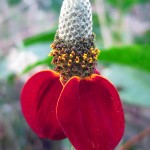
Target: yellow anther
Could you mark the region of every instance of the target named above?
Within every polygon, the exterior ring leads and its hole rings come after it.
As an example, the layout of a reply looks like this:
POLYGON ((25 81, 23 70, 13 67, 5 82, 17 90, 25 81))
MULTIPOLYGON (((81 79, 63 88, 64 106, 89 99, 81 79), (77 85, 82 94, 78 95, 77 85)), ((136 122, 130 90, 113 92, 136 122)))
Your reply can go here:
POLYGON ((88 61, 90 62, 88 63, 93 63, 93 60, 91 56, 88 61))
POLYGON ((87 54, 85 52, 83 55, 83 59, 86 60, 87 58, 87 54))
POLYGON ((71 63, 67 62, 69 63, 66 65, 71 66, 71 63))
POLYGON ((61 56, 59 56, 58 59, 59 61, 61 58, 61 56))
POLYGON ((95 50, 92 50, 91 52, 92 54, 96 54, 95 50))
POLYGON ((66 54, 62 54, 62 57, 65 58, 66 58, 67 55, 66 54))
POLYGON ((51 48, 54 48, 55 46, 54 42, 53 44, 50 45, 51 48))
POLYGON ((84 67, 85 69, 85 65, 81 65, 83 69, 84 67))
POLYGON ((54 50, 47 55, 49 56, 54 56, 56 52, 54 50))
POLYGON ((76 56, 75 62, 78 63, 79 63, 80 60, 78 56, 76 56))
POLYGON ((59 56, 60 59, 64 61, 66 58, 66 54, 62 54, 62 56, 59 56))
POLYGON ((65 58, 63 56, 61 60, 65 61, 65 58))
POLYGON ((96 48, 95 51, 98 55, 100 52, 98 48, 96 48))
POLYGON ((70 60, 69 58, 68 65, 69 66, 71 66, 72 62, 71 58, 70 60))
POLYGON ((68 62, 71 63, 72 63, 72 60, 70 58, 68 62))
POLYGON ((91 51, 95 49, 93 48, 90 49, 91 51))
POLYGON ((73 54, 68 55, 71 57, 69 58, 73 58, 73 54))
POLYGON ((85 68, 86 67, 85 62, 86 61, 82 61, 82 65, 81 63, 82 68, 85 68))
POLYGON ((100 52, 98 48, 95 49, 91 48, 92 49, 91 52, 92 55, 98 55, 100 52))
POLYGON ((93 58, 96 60, 98 60, 98 55, 97 55, 93 58))
POLYGON ((75 52, 73 51, 70 53, 73 55, 75 55, 75 52))

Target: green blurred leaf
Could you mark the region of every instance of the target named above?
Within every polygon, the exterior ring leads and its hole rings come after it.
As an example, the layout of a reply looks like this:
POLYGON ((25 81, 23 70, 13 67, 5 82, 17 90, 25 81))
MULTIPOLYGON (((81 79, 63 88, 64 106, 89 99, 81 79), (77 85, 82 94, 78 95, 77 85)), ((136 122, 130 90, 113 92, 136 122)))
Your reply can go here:
POLYGON ((97 36, 95 37, 100 37, 100 25, 99 21, 98 16, 95 12, 93 15, 93 31, 97 36))
POLYGON ((8 5, 13 6, 18 4, 22 1, 20 0, 7 0, 8 5))
POLYGON ((61 0, 51 0, 51 6, 50 6, 52 10, 57 11, 55 12, 60 12, 61 6, 63 1, 61 0))
POLYGON ((138 68, 148 71, 150 71, 150 45, 135 45, 133 46, 116 47, 111 48, 107 50, 102 50, 100 55, 99 56, 98 60, 100 61, 107 62, 122 64, 138 68))
POLYGON ((38 43, 46 42, 50 42, 54 40, 55 32, 56 34, 56 29, 51 30, 53 31, 48 32, 44 32, 40 34, 30 37, 26 39, 25 38, 23 42, 25 46, 27 46, 38 43))
POLYGON ((127 12, 128 11, 136 4, 149 2, 149 0, 107 0, 111 5, 117 8, 123 12, 127 12))
POLYGON ((136 36, 135 39, 135 43, 140 44, 146 44, 150 43, 150 29, 146 31, 145 32, 145 33, 141 35, 136 36))
POLYGON ((30 71, 36 67, 39 66, 43 65, 48 66, 51 68, 53 68, 53 67, 52 63, 51 65, 52 57, 46 57, 46 58, 38 61, 28 66, 22 71, 21 75, 28 73, 30 71))
POLYGON ((16 74, 12 73, 10 73, 7 77, 8 84, 12 84, 10 85, 14 84, 16 78, 16 74))

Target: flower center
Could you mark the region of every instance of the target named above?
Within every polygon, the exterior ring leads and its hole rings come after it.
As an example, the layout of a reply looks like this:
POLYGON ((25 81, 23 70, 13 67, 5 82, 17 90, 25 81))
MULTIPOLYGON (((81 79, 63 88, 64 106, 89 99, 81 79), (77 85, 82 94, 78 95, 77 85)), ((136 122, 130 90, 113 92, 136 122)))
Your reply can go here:
POLYGON ((94 34, 93 34, 86 38, 81 38, 77 40, 65 41, 58 36, 58 32, 55 37, 55 39, 51 46, 52 50, 53 51, 49 54, 54 57, 52 62, 55 66, 56 64, 55 71, 60 73, 63 81, 65 82, 69 80, 70 78, 74 76, 78 76, 82 78, 86 77, 91 75, 94 71, 98 56, 99 52, 99 51, 96 47, 95 49, 94 40, 94 34))

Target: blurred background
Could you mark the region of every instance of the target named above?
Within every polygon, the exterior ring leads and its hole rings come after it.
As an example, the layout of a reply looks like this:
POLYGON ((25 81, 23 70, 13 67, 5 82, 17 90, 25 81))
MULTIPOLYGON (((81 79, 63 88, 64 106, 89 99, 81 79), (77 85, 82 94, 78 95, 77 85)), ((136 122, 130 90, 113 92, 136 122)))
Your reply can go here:
MULTIPOLYGON (((27 79, 34 73, 47 68, 48 66, 52 68, 50 63, 51 58, 46 57, 50 51, 49 45, 53 42, 54 36, 58 26, 58 19, 61 5, 63 0, 0 0, 0 150, 70 150, 70 146, 68 140, 59 141, 41 140, 33 133, 26 123, 22 115, 20 107, 20 91, 27 79)), ((117 150, 148 150, 150 146, 150 4, 149 0, 91 0, 93 12, 93 31, 97 34, 95 43, 101 51, 97 68, 102 74, 113 82, 117 88, 120 94, 122 100, 125 113, 126 124, 126 128, 124 136, 117 150)))

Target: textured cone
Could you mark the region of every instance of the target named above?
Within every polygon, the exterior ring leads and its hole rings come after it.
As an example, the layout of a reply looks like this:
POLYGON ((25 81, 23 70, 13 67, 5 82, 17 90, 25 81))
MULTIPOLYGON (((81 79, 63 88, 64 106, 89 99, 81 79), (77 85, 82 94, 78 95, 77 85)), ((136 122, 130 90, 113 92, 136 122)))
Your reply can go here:
POLYGON ((90 0, 64 0, 61 10, 59 21, 59 26, 58 33, 59 37, 66 41, 75 40, 82 37, 88 38, 87 37, 92 34, 92 18, 91 5, 89 1, 90 0))

